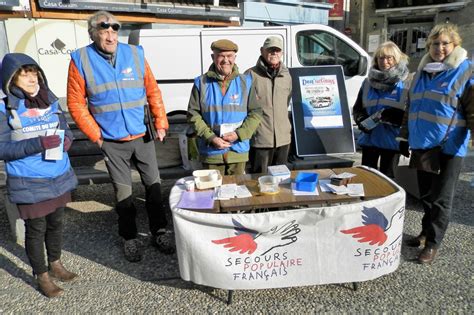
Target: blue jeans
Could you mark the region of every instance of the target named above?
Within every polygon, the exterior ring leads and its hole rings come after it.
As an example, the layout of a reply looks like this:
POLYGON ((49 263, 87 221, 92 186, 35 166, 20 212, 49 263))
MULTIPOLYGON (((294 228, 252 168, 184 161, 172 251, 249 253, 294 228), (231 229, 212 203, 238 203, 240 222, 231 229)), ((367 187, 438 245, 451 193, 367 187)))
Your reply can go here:
POLYGON ((463 157, 441 154, 440 162, 441 164, 441 171, 439 175, 417 170, 419 192, 425 213, 422 220, 422 234, 426 236, 426 247, 439 248, 443 239, 449 223, 456 186, 463 163, 464 159, 463 157))

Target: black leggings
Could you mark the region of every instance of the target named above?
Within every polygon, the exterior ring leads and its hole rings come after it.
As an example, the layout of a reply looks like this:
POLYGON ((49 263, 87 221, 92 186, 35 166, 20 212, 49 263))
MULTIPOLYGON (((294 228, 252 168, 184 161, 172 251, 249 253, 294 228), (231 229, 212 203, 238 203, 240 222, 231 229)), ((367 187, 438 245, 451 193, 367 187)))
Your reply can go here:
POLYGON ((362 159, 361 164, 367 166, 377 169, 388 177, 393 178, 395 177, 395 168, 398 166, 400 155, 398 151, 391 150, 374 147, 365 147, 365 145, 362 149, 362 159), (378 166, 379 162, 380 158, 380 167, 378 166))
POLYGON ((48 267, 45 263, 44 246, 46 244, 46 249, 48 262, 53 262, 60 259, 61 255, 62 241, 63 219, 64 208, 62 206, 46 216, 32 219, 25 219, 25 247, 27 255, 33 270, 33 273, 37 275, 48 271, 48 267))

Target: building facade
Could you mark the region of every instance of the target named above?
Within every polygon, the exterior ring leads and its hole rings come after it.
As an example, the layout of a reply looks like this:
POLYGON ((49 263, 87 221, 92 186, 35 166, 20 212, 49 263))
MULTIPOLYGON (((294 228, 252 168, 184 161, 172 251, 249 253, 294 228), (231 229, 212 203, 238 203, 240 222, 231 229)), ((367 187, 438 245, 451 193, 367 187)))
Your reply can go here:
POLYGON ((352 29, 352 38, 356 41, 371 54, 379 44, 387 40, 394 41, 410 58, 410 70, 414 71, 425 52, 425 44, 427 36, 434 25, 441 23, 454 23, 458 26, 463 42, 462 46, 467 50, 470 58, 474 55, 474 37, 472 36, 474 28, 474 3, 470 0, 427 0, 423 1, 413 0, 381 0, 377 1, 361 0, 353 0, 351 4, 348 26, 352 29))

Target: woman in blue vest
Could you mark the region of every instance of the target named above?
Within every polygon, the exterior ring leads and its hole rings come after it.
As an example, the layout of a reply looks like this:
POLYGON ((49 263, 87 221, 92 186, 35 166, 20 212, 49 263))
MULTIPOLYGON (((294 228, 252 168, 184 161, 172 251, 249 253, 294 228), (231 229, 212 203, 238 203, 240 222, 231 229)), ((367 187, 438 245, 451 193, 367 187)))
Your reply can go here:
MULTIPOLYGON (((439 174, 431 173, 421 170, 417 170, 418 186, 425 213, 422 220, 422 230, 419 236, 407 241, 407 245, 416 247, 424 246, 418 258, 419 263, 427 264, 433 261, 443 239, 448 226, 456 185, 467 150, 469 138, 474 129, 474 87, 473 66, 467 58, 467 52, 461 46, 461 39, 455 25, 449 24, 441 24, 434 27, 428 37, 426 45, 428 52, 421 61, 409 92, 409 104, 400 135, 404 140, 408 140, 409 146, 412 150, 429 149, 434 147, 441 146, 439 174)), ((412 159, 416 158, 413 153, 412 159)))
POLYGON ((71 167, 67 153, 59 151, 59 157, 50 160, 49 151, 47 160, 45 151, 63 146, 64 151, 68 150, 72 142, 72 134, 68 127, 64 116, 59 106, 58 100, 49 89, 43 71, 33 59, 26 55, 18 53, 6 54, 3 60, 1 73, 3 90, 7 97, 0 104, 0 159, 5 161, 8 197, 12 203, 17 204, 20 217, 25 221, 25 249, 41 292, 48 297, 54 297, 62 294, 63 290, 53 282, 52 278, 62 281, 72 281, 77 275, 65 269, 61 262, 63 218, 64 207, 71 199, 70 191, 76 187, 77 180, 71 167), (65 130, 64 143, 57 133, 65 130), (46 247, 48 266, 45 261, 45 246, 46 247))
POLYGON ((403 117, 406 106, 409 71, 407 67, 408 57, 402 53, 396 44, 390 41, 382 44, 375 51, 372 65, 367 79, 364 81, 353 109, 353 117, 361 132, 357 143, 362 147, 362 164, 379 170, 386 175, 393 178, 395 168, 399 163, 400 152, 404 155, 408 155, 408 146, 401 147, 396 139, 403 117), (379 116, 372 122, 368 117, 379 116), (380 159, 380 168, 378 166, 380 159))

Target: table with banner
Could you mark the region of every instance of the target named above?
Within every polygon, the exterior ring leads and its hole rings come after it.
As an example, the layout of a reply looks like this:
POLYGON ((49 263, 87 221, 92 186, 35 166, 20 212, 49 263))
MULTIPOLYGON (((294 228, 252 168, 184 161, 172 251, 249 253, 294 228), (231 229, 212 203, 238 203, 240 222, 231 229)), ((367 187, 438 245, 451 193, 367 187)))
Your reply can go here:
MULTIPOLYGON (((364 198, 319 191, 317 196, 296 196, 292 194, 290 184, 280 184, 280 193, 273 195, 261 195, 258 191, 256 174, 224 177, 223 183, 245 184, 253 195, 249 198, 222 200, 216 200, 212 210, 188 210, 176 208, 184 189, 184 179, 179 179, 171 190, 169 199, 173 217, 178 259, 181 279, 199 284, 228 290, 241 289, 260 289, 338 283, 352 283, 370 280, 395 271, 400 262, 405 203, 405 192, 400 186, 376 170, 364 167, 310 170, 319 174, 319 179, 329 178, 333 174, 348 172, 356 174, 351 183, 364 183, 364 198)), ((295 177, 297 172, 293 171, 291 177, 295 177)))

